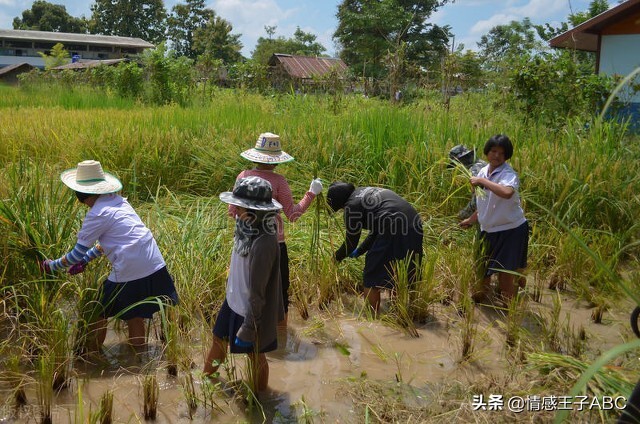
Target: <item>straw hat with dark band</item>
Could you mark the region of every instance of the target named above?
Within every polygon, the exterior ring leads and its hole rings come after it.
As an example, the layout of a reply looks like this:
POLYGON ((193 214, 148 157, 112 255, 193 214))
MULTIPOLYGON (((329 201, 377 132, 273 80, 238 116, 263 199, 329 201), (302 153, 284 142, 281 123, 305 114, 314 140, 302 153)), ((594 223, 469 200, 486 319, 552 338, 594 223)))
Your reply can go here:
POLYGON ((292 161, 295 159, 281 149, 280 137, 275 134, 267 132, 260 135, 254 148, 246 150, 240 154, 242 157, 252 162, 268 164, 278 164, 292 161))
POLYGON ((238 179, 232 192, 223 192, 218 196, 223 202, 248 209, 263 211, 273 211, 282 209, 282 205, 272 198, 272 189, 271 185, 266 179, 254 176, 238 179))
POLYGON ((60 177, 63 183, 73 190, 78 192, 90 194, 104 194, 117 192, 122 189, 122 184, 116 177, 103 171, 100 162, 93 160, 86 160, 79 163, 77 168, 67 170, 63 172, 60 177))

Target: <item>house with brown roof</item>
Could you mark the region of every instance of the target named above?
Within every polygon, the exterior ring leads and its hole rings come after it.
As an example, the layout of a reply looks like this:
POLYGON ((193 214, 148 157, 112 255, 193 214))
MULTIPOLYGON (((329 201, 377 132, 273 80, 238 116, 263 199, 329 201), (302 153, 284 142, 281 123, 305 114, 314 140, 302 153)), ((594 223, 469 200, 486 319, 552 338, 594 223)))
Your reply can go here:
POLYGON ((0 68, 0 82, 7 84, 15 85, 19 83, 18 75, 27 72, 33 71, 36 67, 26 62, 22 62, 0 68))
POLYGON ((277 85, 284 85, 284 83, 288 83, 296 87, 300 87, 304 85, 317 85, 327 79, 333 73, 341 80, 345 80, 348 69, 346 64, 340 58, 302 56, 277 53, 272 55, 269 61, 270 72, 273 82, 277 85))
MULTIPOLYGON (((627 0, 592 18, 549 41, 551 47, 572 49, 595 52, 596 56, 596 73, 612 76, 619 76, 624 77, 638 71, 635 79, 629 82, 637 84, 640 82, 640 21, 640 0, 627 0)), ((634 92, 628 84, 617 98, 620 103, 622 116, 630 118, 633 127, 640 130, 640 93, 634 92)))

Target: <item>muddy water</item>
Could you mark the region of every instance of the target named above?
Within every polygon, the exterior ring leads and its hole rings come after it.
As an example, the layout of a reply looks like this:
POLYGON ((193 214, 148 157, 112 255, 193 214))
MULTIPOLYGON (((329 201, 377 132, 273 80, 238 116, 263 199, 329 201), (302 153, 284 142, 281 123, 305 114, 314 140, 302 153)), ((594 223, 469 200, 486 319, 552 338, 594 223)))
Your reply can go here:
MULTIPOLYGON (((181 384, 182 377, 168 377, 159 345, 155 341, 144 355, 133 355, 122 341, 122 336, 110 330, 105 357, 93 364, 74 364, 73 386, 56 395, 52 409, 53 423, 86 422, 89 414, 97 411, 102 395, 109 390, 114 394, 114 422, 143 422, 142 383, 144 374, 156 372, 160 388, 157 423, 218 422, 302 422, 305 417, 311 417, 317 422, 362 422, 365 418, 345 389, 351 382, 371 380, 390 382, 401 381, 419 390, 448 381, 471 381, 485 374, 500 374, 506 369, 504 354, 504 332, 500 327, 501 315, 491 308, 476 307, 476 321, 480 330, 476 346, 476 361, 471 365, 459 365, 462 321, 450 307, 439 306, 434 312, 431 322, 418 327, 419 338, 411 338, 401 331, 378 322, 367 321, 350 315, 316 311, 310 320, 303 321, 291 314, 289 327, 279 333, 279 349, 268 354, 270 368, 269 391, 261 395, 262 409, 249 407, 229 384, 226 390, 214 397, 217 408, 204 407, 201 399, 197 409, 190 416, 181 384)), ((567 300, 564 312, 576 325, 581 323, 587 326, 592 342, 602 349, 617 343, 625 336, 625 310, 618 315, 609 313, 609 322, 599 326, 589 324, 589 309, 567 300)), ((39 414, 34 384, 27 389, 28 404, 18 415, 12 417, 7 408, 0 412, 0 422, 36 422, 39 414)), ((195 340, 191 349, 197 395, 201 396, 201 383, 198 376, 208 344, 195 340)), ((234 378, 242 378, 245 360, 243 355, 236 355, 233 360, 237 368, 234 378)), ((424 397, 414 396, 411 401, 428 405, 431 400, 426 390, 424 397)), ((548 298, 543 304, 534 308, 548 309, 551 303, 548 298)))

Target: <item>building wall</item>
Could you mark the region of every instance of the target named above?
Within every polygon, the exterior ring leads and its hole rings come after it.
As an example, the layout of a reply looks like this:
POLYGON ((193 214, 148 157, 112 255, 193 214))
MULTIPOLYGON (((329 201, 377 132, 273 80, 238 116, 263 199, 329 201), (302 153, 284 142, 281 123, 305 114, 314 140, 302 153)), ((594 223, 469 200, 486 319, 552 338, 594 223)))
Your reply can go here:
MULTIPOLYGON (((599 67, 600 73, 608 75, 617 75, 626 76, 640 66, 640 34, 629 34, 627 35, 603 35, 601 41, 600 59, 599 67)), ((640 103, 640 92, 632 96, 628 91, 622 94, 621 100, 636 103, 640 103)), ((640 83, 640 74, 635 78, 635 84, 640 83)))
MULTIPOLYGON (((17 41, 6 39, 0 41, 0 67, 25 62, 40 68, 44 68, 44 62, 39 53, 40 52, 48 54, 55 43, 48 43, 25 41, 17 41), (39 48, 38 45, 42 45, 48 48, 39 48)), ((144 49, 132 48, 125 48, 110 46, 76 44, 64 47, 72 55, 78 55, 80 59, 98 60, 115 59, 133 55, 142 52, 144 49)))
POLYGON ((0 68, 6 66, 22 63, 28 63, 39 68, 44 69, 45 66, 44 61, 41 57, 15 56, 8 56, 0 54, 0 68))

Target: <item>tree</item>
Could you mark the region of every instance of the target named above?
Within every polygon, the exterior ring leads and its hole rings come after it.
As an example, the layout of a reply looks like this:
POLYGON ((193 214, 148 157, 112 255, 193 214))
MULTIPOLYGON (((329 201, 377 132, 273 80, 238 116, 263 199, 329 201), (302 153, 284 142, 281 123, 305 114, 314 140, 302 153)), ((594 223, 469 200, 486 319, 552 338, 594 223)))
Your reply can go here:
MULTIPOLYGON (((567 31, 570 25, 574 27, 606 11, 609 7, 606 0, 592 0, 587 11, 572 13, 567 18, 569 22, 563 22, 557 27, 553 27, 547 23, 545 26, 536 26, 537 33, 543 40, 547 41, 567 31)), ((596 60, 595 53, 583 51, 562 49, 554 52, 556 57, 567 55, 571 56, 574 63, 581 69, 587 73, 591 73, 596 64, 596 60)))
POLYGON ((83 18, 76 18, 68 14, 65 6, 57 4, 53 4, 43 0, 35 0, 30 9, 22 11, 22 19, 18 17, 13 19, 13 29, 33 30, 75 33, 87 33, 87 21, 83 18))
POLYGON ((540 25, 535 26, 539 36, 544 40, 547 41, 567 31, 570 26, 574 27, 608 10, 609 6, 607 0, 592 0, 587 11, 573 13, 568 16, 568 22, 561 22, 558 27, 554 27, 547 23, 544 26, 540 25))
POLYGON ((162 0, 96 0, 91 7, 92 15, 89 27, 91 33, 141 38, 146 41, 156 44, 164 40, 165 36, 166 11, 162 0))
POLYGON ((47 70, 69 63, 70 54, 64 47, 62 43, 56 43, 51 50, 50 54, 46 54, 41 52, 38 52, 43 59, 45 63, 45 70, 47 70))
POLYGON ((459 49, 451 55, 456 64, 454 77, 454 81, 464 90, 479 87, 482 81, 483 74, 482 67, 482 60, 477 54, 477 53, 470 50, 462 51, 464 49, 459 49))
POLYGON ((195 29, 193 37, 193 51, 198 55, 207 55, 207 60, 220 59, 226 64, 234 63, 239 61, 243 58, 240 52, 243 46, 239 39, 242 34, 231 34, 233 28, 231 24, 223 18, 213 15, 204 26, 195 29))
POLYGON ((215 12, 211 9, 205 7, 205 0, 186 0, 186 3, 181 3, 177 4, 172 8, 172 12, 167 19, 168 35, 168 39, 171 43, 173 50, 179 55, 195 58, 198 55, 194 48, 194 34, 196 30, 205 26, 209 21, 215 17, 215 12))
POLYGON ((495 26, 490 30, 488 34, 482 36, 480 42, 476 43, 480 49, 480 56, 484 59, 486 69, 494 71, 499 71, 509 68, 509 62, 514 61, 523 56, 541 51, 545 48, 537 37, 537 33, 529 18, 526 18, 521 21, 512 21, 508 24, 495 26))
POLYGON ((298 26, 293 37, 288 39, 282 36, 276 38, 272 38, 275 32, 276 27, 265 26, 265 30, 270 38, 260 37, 252 54, 253 59, 262 64, 267 64, 270 58, 274 53, 278 53, 307 56, 320 56, 327 50, 323 45, 316 41, 317 36, 303 31, 298 26))
POLYGON ((592 0, 587 11, 570 14, 568 18, 569 22, 572 26, 576 26, 604 12, 608 10, 609 8, 608 2, 605 0, 592 0))
POLYGON ((439 59, 446 51, 450 35, 449 28, 427 23, 428 18, 440 7, 448 2, 448 0, 343 0, 338 7, 337 16, 339 23, 333 38, 341 47, 341 57, 352 69, 356 74, 378 78, 385 77, 390 70, 385 64, 391 55, 397 59, 401 54, 407 68, 416 70, 429 67, 434 63, 439 63, 439 59))

